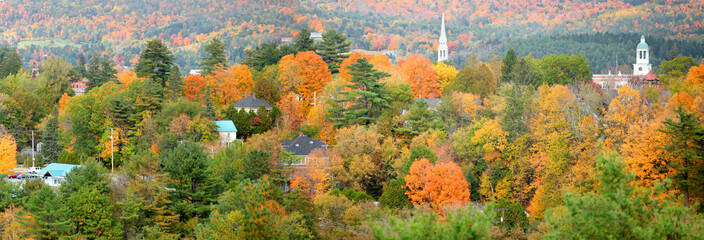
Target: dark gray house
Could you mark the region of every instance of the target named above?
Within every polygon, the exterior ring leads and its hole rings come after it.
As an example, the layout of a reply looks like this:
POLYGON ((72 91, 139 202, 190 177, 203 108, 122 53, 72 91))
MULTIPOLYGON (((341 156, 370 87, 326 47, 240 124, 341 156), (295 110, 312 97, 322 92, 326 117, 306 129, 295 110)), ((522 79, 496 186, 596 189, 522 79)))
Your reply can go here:
POLYGON ((273 106, 264 100, 260 99, 257 98, 253 96, 250 96, 232 104, 232 106, 236 109, 243 109, 248 112, 255 112, 255 114, 260 107, 260 106, 264 106, 269 112, 273 107, 273 106))
POLYGON ((281 144, 285 151, 291 152, 295 157, 299 157, 300 161, 294 163, 291 165, 305 165, 308 159, 308 155, 310 155, 313 150, 318 149, 326 149, 329 145, 324 142, 320 140, 314 140, 304 134, 300 134, 296 139, 283 141, 281 144))

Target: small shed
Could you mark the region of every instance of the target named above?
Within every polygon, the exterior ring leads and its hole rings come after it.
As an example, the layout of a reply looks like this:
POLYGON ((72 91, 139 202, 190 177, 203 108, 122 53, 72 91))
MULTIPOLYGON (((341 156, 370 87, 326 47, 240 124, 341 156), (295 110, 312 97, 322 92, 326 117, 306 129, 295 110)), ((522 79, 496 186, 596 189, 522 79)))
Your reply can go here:
POLYGON ((220 135, 220 142, 222 145, 226 145, 236 140, 237 136, 237 129, 232 120, 223 120, 221 121, 214 121, 217 126, 217 130, 220 135))
POLYGON ((81 167, 81 165, 77 165, 57 163, 51 163, 42 169, 37 175, 42 178, 46 184, 52 187, 57 187, 61 185, 65 178, 74 168, 81 167))

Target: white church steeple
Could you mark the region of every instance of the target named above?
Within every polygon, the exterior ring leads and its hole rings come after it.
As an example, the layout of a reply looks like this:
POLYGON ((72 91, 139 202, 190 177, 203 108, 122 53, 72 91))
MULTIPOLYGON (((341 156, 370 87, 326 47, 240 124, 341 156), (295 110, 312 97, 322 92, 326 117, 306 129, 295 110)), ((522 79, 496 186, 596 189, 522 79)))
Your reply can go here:
POLYGON ((443 13, 442 17, 441 30, 439 39, 438 54, 438 62, 440 62, 448 60, 448 54, 447 37, 446 37, 444 13, 443 13))
POLYGON ((645 37, 641 36, 640 42, 637 46, 636 58, 636 62, 633 66, 633 75, 642 76, 646 75, 652 70, 652 66, 649 62, 649 46, 645 41, 645 37))

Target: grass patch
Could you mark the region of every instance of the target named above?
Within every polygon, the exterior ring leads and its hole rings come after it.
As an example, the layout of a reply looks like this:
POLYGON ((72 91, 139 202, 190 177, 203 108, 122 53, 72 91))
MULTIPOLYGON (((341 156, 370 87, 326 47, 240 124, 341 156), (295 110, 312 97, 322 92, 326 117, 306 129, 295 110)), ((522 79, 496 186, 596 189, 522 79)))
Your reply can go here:
POLYGON ((68 46, 76 48, 80 48, 82 46, 79 44, 77 44, 65 39, 51 39, 49 40, 23 40, 18 43, 17 48, 21 49, 25 49, 30 47, 31 45, 35 45, 42 48, 51 46, 62 47, 68 46))

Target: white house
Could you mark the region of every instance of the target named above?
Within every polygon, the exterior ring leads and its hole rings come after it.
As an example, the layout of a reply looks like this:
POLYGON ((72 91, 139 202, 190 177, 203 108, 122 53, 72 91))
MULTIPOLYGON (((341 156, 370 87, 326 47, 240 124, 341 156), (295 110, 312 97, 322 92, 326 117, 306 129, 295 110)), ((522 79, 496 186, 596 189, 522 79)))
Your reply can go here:
POLYGON ((80 165, 65 164, 59 163, 52 163, 43 168, 38 174, 44 181, 44 183, 52 187, 57 187, 61 185, 65 178, 74 168, 81 167, 80 165))
POLYGON ((221 121, 214 121, 217 126, 217 130, 220 136, 220 142, 222 145, 226 145, 236 140, 237 136, 237 129, 232 120, 223 120, 221 121))

